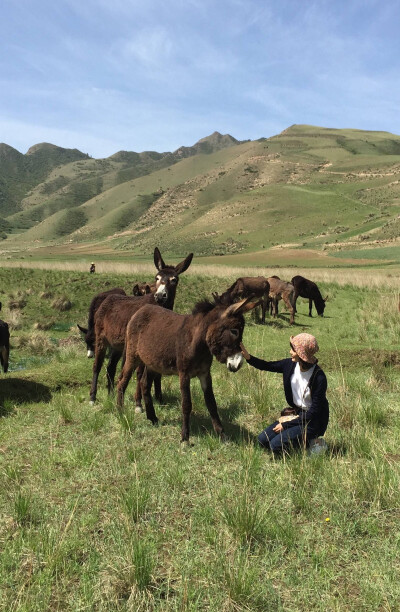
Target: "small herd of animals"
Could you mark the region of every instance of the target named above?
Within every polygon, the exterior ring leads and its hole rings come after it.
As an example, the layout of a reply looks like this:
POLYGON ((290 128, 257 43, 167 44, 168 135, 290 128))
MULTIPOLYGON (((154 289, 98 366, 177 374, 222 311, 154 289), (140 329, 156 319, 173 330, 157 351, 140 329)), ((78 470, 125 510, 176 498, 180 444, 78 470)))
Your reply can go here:
MULTIPOLYGON (((122 357, 122 367, 117 386, 117 406, 120 411, 123 407, 125 392, 132 374, 136 371, 137 379, 135 395, 136 412, 141 412, 143 400, 148 419, 154 424, 158 422, 151 395, 151 388, 154 383, 154 394, 157 401, 162 402, 161 375, 178 375, 181 394, 182 423, 181 440, 188 441, 190 416, 192 408, 190 380, 198 376, 215 432, 220 436, 224 435, 213 390, 210 369, 214 357, 232 372, 238 371, 244 361, 240 347, 245 323, 244 314, 261 305, 261 319, 264 324, 268 309, 275 318, 278 313, 278 303, 282 298, 290 313, 290 324, 294 323, 297 297, 309 299, 309 317, 314 303, 318 315, 323 316, 326 302, 315 283, 301 276, 295 276, 290 283, 273 276, 266 278, 261 276, 239 278, 222 294, 213 293, 212 300, 204 300, 195 304, 191 314, 176 314, 173 309, 179 277, 192 263, 193 252, 177 265, 166 265, 157 246, 154 251, 154 262, 157 272, 154 282, 134 284, 132 295, 127 295, 123 288, 115 288, 96 295, 90 303, 87 329, 78 325, 79 330, 84 334, 88 357, 94 357, 90 400, 93 405, 96 401, 98 378, 107 354, 109 359, 106 368, 108 394, 113 390, 117 365, 122 357)), ((8 367, 9 332, 7 323, 0 321, 0 361, 5 373, 8 367)))

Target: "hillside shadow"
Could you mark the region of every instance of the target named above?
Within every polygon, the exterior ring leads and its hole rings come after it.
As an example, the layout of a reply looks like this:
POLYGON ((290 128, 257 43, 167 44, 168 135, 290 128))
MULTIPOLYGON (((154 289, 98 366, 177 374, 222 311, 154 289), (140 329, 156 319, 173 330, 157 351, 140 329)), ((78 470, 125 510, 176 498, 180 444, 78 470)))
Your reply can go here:
MULTIPOLYGON (((16 378, 7 378, 9 377, 0 379, 0 405, 9 401, 17 403, 50 402, 52 398, 51 390, 45 385, 32 381, 16 378)), ((0 412, 0 416, 6 416, 7 410, 3 407, 0 412)))

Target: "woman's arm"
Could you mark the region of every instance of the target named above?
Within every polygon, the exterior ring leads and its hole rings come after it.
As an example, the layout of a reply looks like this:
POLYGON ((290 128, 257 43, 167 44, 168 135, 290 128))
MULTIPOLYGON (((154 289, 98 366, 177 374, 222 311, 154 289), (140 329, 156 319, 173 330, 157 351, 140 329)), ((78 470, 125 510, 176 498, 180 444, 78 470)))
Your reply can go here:
POLYGON ((266 361, 253 356, 249 353, 242 343, 240 345, 242 353, 244 357, 249 364, 257 369, 272 372, 283 373, 284 367, 288 360, 270 361, 266 361))

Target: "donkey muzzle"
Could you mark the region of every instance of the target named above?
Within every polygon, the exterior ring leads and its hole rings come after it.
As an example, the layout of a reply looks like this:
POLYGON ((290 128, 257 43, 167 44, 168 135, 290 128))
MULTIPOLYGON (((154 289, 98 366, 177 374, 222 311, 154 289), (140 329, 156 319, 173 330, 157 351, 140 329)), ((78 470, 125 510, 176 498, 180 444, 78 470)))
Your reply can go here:
POLYGON ((87 358, 93 358, 94 356, 94 351, 92 349, 88 349, 87 352, 87 358))
POLYGON ((227 358, 227 367, 230 372, 237 372, 240 368, 242 365, 244 360, 242 355, 241 352, 227 358))

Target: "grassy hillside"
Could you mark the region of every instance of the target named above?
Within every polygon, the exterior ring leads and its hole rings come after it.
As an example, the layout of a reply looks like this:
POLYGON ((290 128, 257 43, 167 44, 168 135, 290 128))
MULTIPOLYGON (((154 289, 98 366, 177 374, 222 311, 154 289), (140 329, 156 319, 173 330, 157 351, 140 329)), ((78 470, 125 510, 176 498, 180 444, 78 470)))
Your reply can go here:
POLYGON ((138 254, 150 254, 157 243, 164 252, 179 253, 194 250, 197 255, 208 256, 247 254, 281 247, 315 252, 316 256, 332 254, 337 258, 351 259, 347 252, 370 250, 370 246, 390 246, 393 262, 399 259, 400 176, 400 137, 388 133, 330 129, 296 124, 273 138, 239 143, 230 137, 215 134, 188 148, 183 147, 173 154, 119 152, 106 160, 81 159, 53 169, 45 182, 37 184, 21 202, 22 210, 3 219, 14 229, 14 235, 1 243, 5 253, 12 245, 16 249, 59 244, 84 244, 138 254), (60 219, 73 219, 60 230, 60 219))

